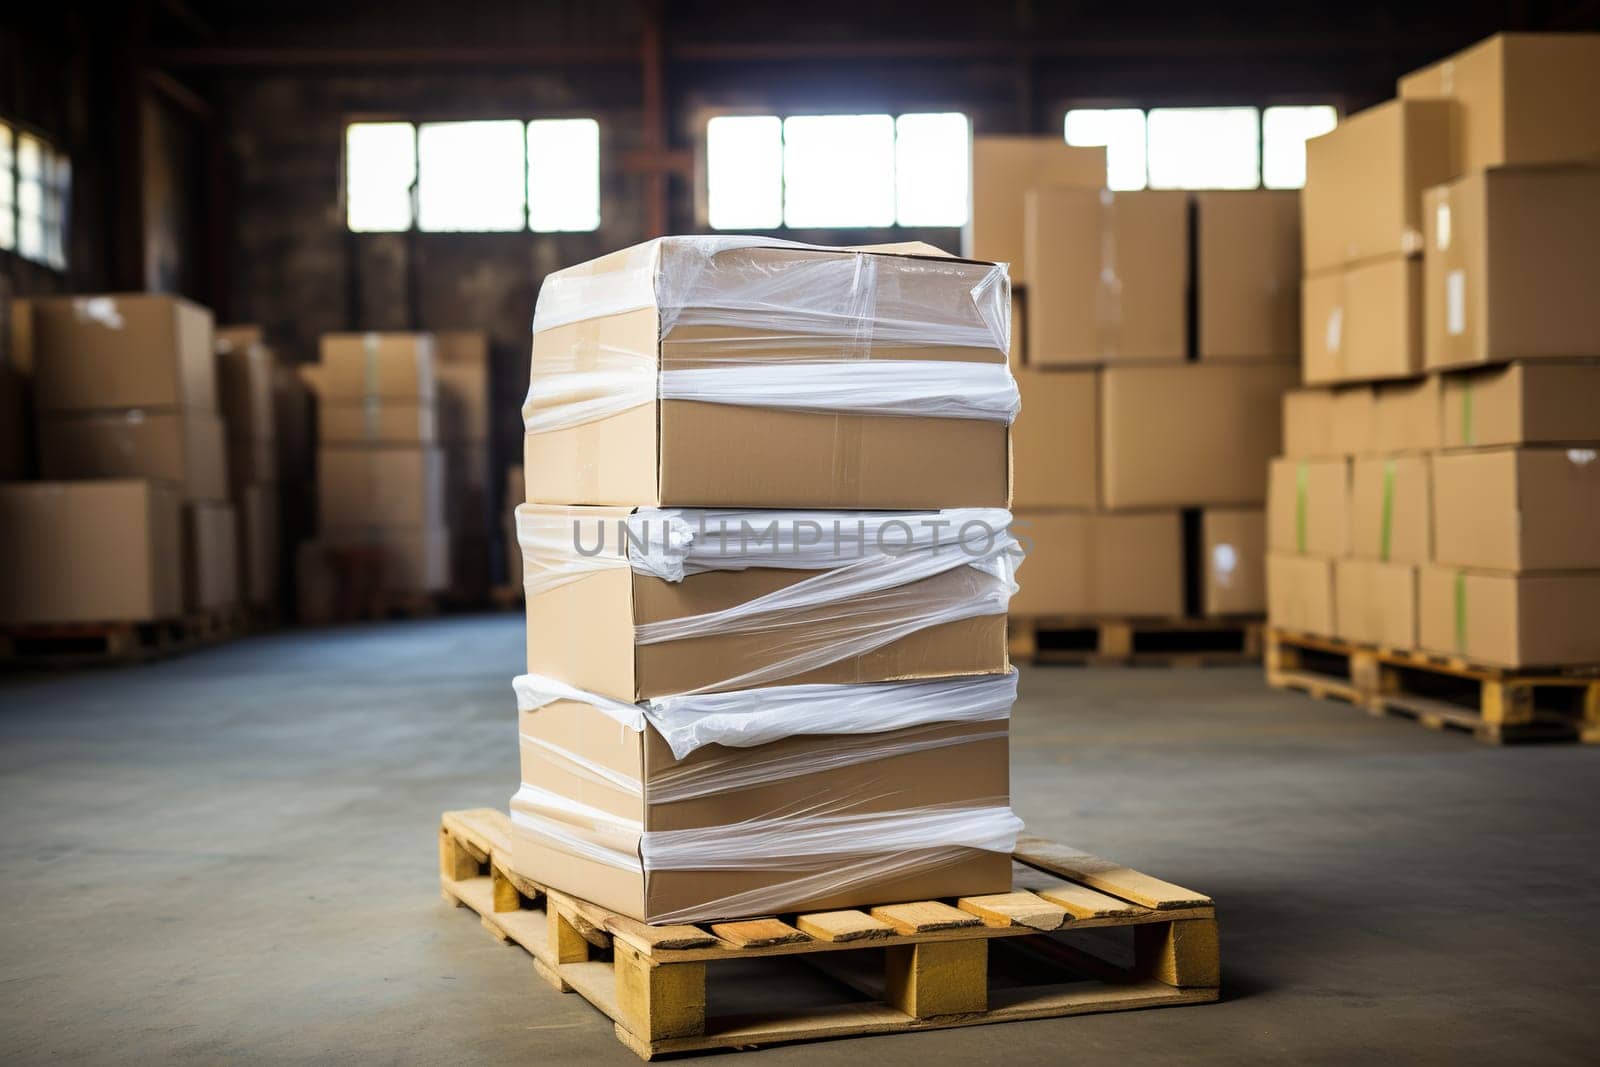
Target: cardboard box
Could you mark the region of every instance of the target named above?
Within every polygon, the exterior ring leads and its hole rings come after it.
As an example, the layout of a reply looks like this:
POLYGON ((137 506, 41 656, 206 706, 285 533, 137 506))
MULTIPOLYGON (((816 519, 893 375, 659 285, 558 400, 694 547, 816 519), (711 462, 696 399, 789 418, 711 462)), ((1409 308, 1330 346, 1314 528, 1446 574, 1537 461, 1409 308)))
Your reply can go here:
POLYGON ((321 551, 335 559, 343 552, 355 549, 377 559, 376 575, 372 577, 377 587, 387 594, 410 595, 439 592, 450 588, 451 570, 451 532, 445 527, 401 528, 397 527, 370 527, 361 530, 341 529, 326 533, 321 542, 321 551))
POLYGON ((1350 467, 1345 458, 1313 460, 1274 459, 1270 464, 1267 515, 1267 546, 1275 554, 1331 558, 1344 555, 1349 547, 1350 467))
POLYGON ((1013 286, 1022 286, 1030 283, 1025 247, 1024 196, 1030 188, 1064 186, 1101 189, 1106 183, 1105 148, 1069 147, 1055 136, 986 136, 973 138, 971 150, 971 211, 962 240, 963 256, 1008 265, 1013 286))
POLYGON ((1042 370, 1020 369, 1014 371, 1022 401, 1022 410, 1012 428, 1013 503, 1016 508, 1093 508, 1097 506, 1099 465, 1098 374, 1092 370, 1042 370))
POLYGON ((1581 363, 1534 362, 1505 365, 1442 376, 1442 444, 1444 448, 1477 447, 1530 443, 1591 443, 1600 441, 1600 361, 1581 363))
POLYGON ((1306 388, 1287 391, 1283 396, 1283 457, 1290 459, 1326 458, 1340 454, 1333 448, 1334 391, 1326 388, 1306 388))
POLYGON ((448 523, 459 537, 470 536, 487 537, 490 519, 488 446, 457 443, 444 448, 447 470, 447 507, 448 523))
POLYGON ((1208 617, 1264 614, 1267 607, 1265 561, 1267 553, 1265 512, 1260 509, 1205 509, 1201 519, 1203 584, 1202 593, 1202 612, 1208 617))
MULTIPOLYGON (((947 724, 891 731, 874 738, 891 751, 898 742, 905 750, 867 761, 840 760, 838 736, 793 736, 749 749, 707 746, 677 760, 652 726, 636 733, 584 703, 561 701, 519 715, 522 778, 568 803, 540 805, 537 794, 520 793, 511 805, 513 858, 523 869, 539 870, 547 883, 620 913, 647 921, 697 921, 745 916, 750 910, 783 912, 866 906, 876 902, 1002 892, 1010 889, 1010 857, 978 849, 931 849, 925 858, 896 848, 875 855, 870 831, 851 855, 777 856, 749 867, 721 866, 713 870, 643 869, 639 834, 697 830, 738 834, 742 826, 811 811, 816 797, 830 797, 827 815, 863 820, 878 814, 941 806, 984 808, 1005 803, 1009 793, 1008 740, 997 723, 947 724), (735 778, 751 766, 814 770, 757 777, 756 784, 685 797, 668 791, 675 784, 722 767, 735 778), (828 877, 828 871, 849 863, 853 877, 828 877), (581 766, 606 768, 603 775, 582 773, 581 766), (882 858, 882 874, 870 873, 870 863, 882 858), (574 838, 591 846, 573 848, 574 838)), ((775 827, 774 841, 788 836, 775 827)))
POLYGON ((1443 567, 1424 567, 1419 580, 1420 619, 1419 632, 1420 645, 1427 651, 1466 658, 1475 663, 1507 667, 1590 665, 1600 663, 1600 628, 1594 625, 1595 605, 1600 602, 1600 572, 1553 575, 1517 575, 1482 573, 1443 567))
POLYGON ((1014 529, 1028 552, 1018 575, 1019 589, 1009 605, 1013 617, 1064 616, 1178 617, 1184 613, 1183 541, 1181 518, 1175 511, 1121 514, 1033 511, 1017 513, 1014 529))
POLYGON ((235 329, 218 329, 215 341, 217 387, 221 413, 226 425, 231 440, 271 442, 276 436, 273 383, 274 362, 270 350, 258 341, 248 340, 258 332, 252 327, 242 331, 235 329))
POLYGON ((227 444, 221 419, 211 411, 156 411, 136 409, 127 411, 51 415, 38 419, 38 447, 42 475, 52 479, 102 478, 146 478, 169 481, 178 486, 185 502, 219 502, 227 499, 227 444))
POLYGON ((314 475, 315 421, 316 400, 295 367, 280 365, 274 368, 273 380, 278 476, 275 481, 288 484, 308 484, 314 475))
POLYGON ((35 482, 0 485, 0 557, 8 561, 0 570, 0 623, 13 624, 149 621, 177 617, 183 610, 183 575, 180 560, 180 500, 174 487, 145 480, 35 482))
POLYGON ((1297 356, 1301 345, 1300 312, 1301 241, 1299 195, 1296 191, 1256 190, 1195 192, 1197 351, 1200 359, 1223 358, 1285 359, 1297 356))
POLYGON ((1267 563, 1268 621, 1271 626, 1299 633, 1328 637, 1337 636, 1334 591, 1334 561, 1306 557, 1288 556, 1269 553, 1267 563))
POLYGON ((1446 97, 1459 103, 1453 130, 1454 153, 1464 174, 1504 164, 1551 163, 1600 157, 1600 110, 1593 105, 1600 96, 1600 33, 1501 33, 1398 80, 1398 93, 1403 99, 1446 97))
POLYGON ((1278 452, 1281 438, 1282 393, 1296 384, 1297 369, 1293 363, 1234 363, 1212 362, 1167 366, 1109 367, 1102 374, 1101 494, 1104 507, 1111 509, 1260 504, 1266 497, 1266 462, 1278 452))
POLYGON ((1486 568, 1513 572, 1600 569, 1600 453, 1592 448, 1505 448, 1481 451, 1441 453, 1433 458, 1434 561, 1443 566, 1486 568))
POLYGON ((236 439, 229 439, 227 443, 229 498, 235 501, 241 500, 246 487, 276 484, 278 474, 277 454, 273 442, 236 439))
POLYGON ((1378 562, 1366 560, 1338 560, 1334 565, 1337 636, 1344 641, 1394 650, 1411 650, 1417 648, 1418 626, 1417 567, 1407 564, 1378 562))
POLYGON ((218 401, 211 311, 179 297, 149 294, 113 294, 92 296, 35 298, 24 302, 35 380, 35 404, 39 412, 76 412, 131 408, 181 408, 215 413, 218 401))
POLYGON ((250 604, 262 606, 273 604, 279 600, 280 582, 279 578, 281 547, 278 495, 274 487, 266 485, 251 485, 244 488, 238 508, 238 537, 242 596, 250 604))
POLYGON ((480 331, 447 331, 434 334, 436 359, 435 372, 440 411, 440 438, 447 443, 485 443, 489 439, 491 422, 489 402, 491 374, 487 336, 480 331))
POLYGON ((507 469, 505 492, 502 508, 503 515, 502 534, 506 552, 506 583, 520 590, 523 580, 522 552, 518 541, 515 522, 515 509, 522 501, 525 483, 523 471, 520 465, 512 465, 507 469))
POLYGON ((335 447, 319 448, 318 499, 320 525, 325 534, 330 531, 381 528, 436 528, 445 526, 445 463, 442 451, 433 447, 335 447))
POLYGON ((1442 406, 1440 380, 1436 375, 1416 380, 1380 383, 1372 386, 1372 429, 1368 446, 1362 452, 1388 454, 1437 450, 1442 444, 1441 410, 1442 406))
MULTIPOLYGON (((527 671, 561 680, 585 690, 626 701, 700 690, 750 688, 752 672, 785 669, 807 653, 826 660, 836 650, 843 624, 853 634, 873 633, 906 623, 906 603, 958 602, 988 583, 972 567, 958 564, 906 585, 901 593, 881 591, 842 596, 829 607, 797 610, 757 631, 747 622, 730 630, 643 642, 634 628, 731 609, 818 575, 820 571, 762 566, 689 574, 677 583, 634 571, 617 555, 620 527, 630 509, 523 506, 524 521, 545 532, 544 546, 524 547, 525 564, 532 554, 542 576, 562 576, 529 588, 527 606, 527 671), (574 569, 573 546, 604 545, 592 568, 574 569)), ((1004 614, 963 618, 918 629, 874 649, 767 680, 759 684, 846 683, 1003 672, 1008 669, 1004 614)))
POLYGON ((434 402, 384 401, 375 399, 356 402, 322 401, 317 406, 318 439, 324 445, 393 445, 410 446, 434 444, 437 440, 437 407, 434 402))
POLYGON ((1370 452, 1377 435, 1376 397, 1373 388, 1366 384, 1333 389, 1332 422, 1330 430, 1330 444, 1334 453, 1340 455, 1356 455, 1370 452))
POLYGON ((1422 191, 1459 173, 1450 137, 1457 106, 1452 100, 1392 100, 1344 119, 1334 130, 1306 141, 1306 184, 1301 194, 1304 269, 1310 274, 1380 257, 1391 258, 1420 251, 1422 236, 1422 191))
POLYGON ((186 503, 184 510, 184 544, 185 606, 188 611, 214 610, 231 606, 239 602, 238 530, 235 511, 231 503, 186 503))
POLYGON ((1304 316, 1302 345, 1304 378, 1307 385, 1410 377, 1421 373, 1423 344, 1422 267, 1420 259, 1398 256, 1366 262, 1308 278, 1303 283, 1304 316))
POLYGON ((1176 191, 1113 192, 1104 189, 1034 188, 1026 196, 1026 241, 1035 298, 1027 314, 1029 363, 1039 367, 1141 360, 1181 361, 1186 357, 1189 268, 1188 192, 1176 191))
MULTIPOLYGON (((797 347, 847 377, 857 364, 907 360, 1006 365, 1009 304, 1003 272, 997 267, 934 255, 929 245, 892 246, 882 251, 819 250, 735 245, 724 240, 668 238, 642 245, 546 277, 536 318, 531 374, 535 392, 548 398, 570 395, 572 375, 612 367, 618 351, 638 354, 634 406, 572 425, 562 423, 525 436, 524 461, 530 500, 569 504, 824 508, 906 508, 1006 505, 1010 495, 1009 434, 1005 420, 811 410, 659 398, 657 366, 667 373, 773 359, 792 368, 797 347), (665 312, 649 300, 664 293, 674 302, 665 312), (852 317, 865 301, 872 309, 864 318, 852 317), (607 314, 620 303, 636 310, 607 314), (861 286, 871 277, 871 300, 861 286)), ((547 404, 534 410, 537 416, 564 409, 547 404)))
POLYGON ((323 334, 320 344, 321 361, 314 373, 315 388, 322 401, 349 402, 373 398, 385 400, 420 402, 435 396, 435 353, 433 335, 423 333, 323 334))
POLYGON ((1429 369, 1531 358, 1590 357, 1600 354, 1600 301, 1596 301, 1594 280, 1600 273, 1600 246, 1592 237, 1600 228, 1600 167, 1498 169, 1472 174, 1426 192, 1425 353, 1429 369))
POLYGON ((1419 564, 1432 560, 1432 508, 1429 458, 1421 454, 1384 457, 1360 457, 1351 463, 1348 553, 1355 558, 1385 562, 1419 564))

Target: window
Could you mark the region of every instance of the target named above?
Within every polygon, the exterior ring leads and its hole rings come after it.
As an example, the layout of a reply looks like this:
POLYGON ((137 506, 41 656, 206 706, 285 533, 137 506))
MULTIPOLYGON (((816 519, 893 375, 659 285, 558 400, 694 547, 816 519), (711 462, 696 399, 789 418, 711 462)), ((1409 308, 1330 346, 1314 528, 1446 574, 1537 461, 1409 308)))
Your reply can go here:
POLYGON ((0 250, 16 253, 28 260, 60 270, 65 269, 71 169, 68 159, 42 138, 0 122, 0 250))
POLYGON ((599 127, 593 119, 522 121, 520 119, 417 123, 406 122, 352 123, 346 131, 346 207, 348 229, 359 232, 393 232, 414 229, 426 232, 552 232, 593 231, 599 227, 599 127))
POLYGON ((905 226, 961 226, 967 219, 970 130, 966 116, 956 113, 922 113, 899 115, 718 116, 707 125, 707 191, 709 224, 715 229, 842 228, 905 226))
POLYGON ((1301 188, 1304 183, 1304 145, 1306 138, 1331 130, 1337 119, 1334 107, 1323 105, 1304 107, 1157 108, 1146 111, 1138 109, 1073 109, 1066 113, 1064 134, 1068 144, 1107 147, 1108 186, 1115 190, 1143 189, 1208 189, 1301 188))

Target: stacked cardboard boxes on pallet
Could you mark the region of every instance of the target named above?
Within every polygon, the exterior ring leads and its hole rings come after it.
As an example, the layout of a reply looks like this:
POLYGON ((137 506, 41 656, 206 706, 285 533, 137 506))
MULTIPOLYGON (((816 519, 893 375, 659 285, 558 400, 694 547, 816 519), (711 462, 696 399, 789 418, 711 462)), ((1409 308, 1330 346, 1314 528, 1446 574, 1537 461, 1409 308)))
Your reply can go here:
POLYGON ((235 510, 242 600, 256 608, 270 608, 278 603, 280 594, 281 516, 279 505, 279 458, 274 356, 265 344, 260 327, 246 325, 217 328, 216 337, 218 387, 227 440, 229 464, 229 493, 235 510))
MULTIPOLYGON (((300 556, 307 574, 316 572, 315 556, 321 555, 332 578, 342 583, 367 581, 375 584, 380 604, 409 599, 419 602, 448 587, 450 574, 450 532, 447 522, 448 465, 439 441, 434 339, 431 335, 404 333, 328 334, 321 339, 321 361, 310 376, 317 394, 317 469, 319 542, 300 556)), ((369 590, 353 590, 346 595, 362 598, 369 590)))
POLYGON ((1015 431, 1015 502, 1020 530, 1031 542, 1030 580, 1012 605, 1016 617, 1176 618, 1259 615, 1264 609, 1263 540, 1264 464, 1279 447, 1279 395, 1294 382, 1298 339, 1299 238, 1295 194, 1280 192, 1113 192, 1104 189, 1104 150, 1067 147, 1054 138, 976 138, 973 151, 973 217, 968 252, 984 259, 1010 259, 1019 282, 1011 359, 1024 403, 1015 431))
POLYGON ((677 238, 654 241, 547 277, 536 310, 525 440, 526 501, 515 514, 525 573, 528 673, 517 680, 523 785, 510 804, 516 869, 541 883, 646 922, 682 922, 1007 891, 1017 822, 1008 805, 1008 722, 1015 686, 1004 643, 1016 555, 1008 526, 1009 433, 1017 395, 1006 365, 1009 292, 1004 270, 914 247, 893 252, 810 248, 748 239, 677 238))
POLYGON ((1600 662, 1600 460, 1600 305, 1593 299, 1600 258, 1593 236, 1600 223, 1600 35, 1505 34, 1400 80, 1400 98, 1362 113, 1308 145, 1305 196, 1305 387, 1285 399, 1285 456, 1273 464, 1269 530, 1271 622, 1286 630, 1391 650, 1418 650, 1496 667, 1561 666, 1600 662))
POLYGON ((6 486, 3 530, 8 558, 27 563, 9 568, 1 601, 7 623, 126 622, 150 621, 230 608, 238 602, 235 519, 227 488, 227 443, 219 408, 210 311, 176 297, 134 294, 50 298, 18 302, 15 335, 23 340, 33 375, 37 453, 43 481, 6 486))
POLYGON ((445 456, 447 472, 446 520, 451 532, 451 593, 467 603, 482 603, 491 585, 491 510, 489 459, 490 417, 489 412, 490 362, 487 336, 480 331, 441 331, 434 333, 436 382, 439 408, 439 441, 445 456))

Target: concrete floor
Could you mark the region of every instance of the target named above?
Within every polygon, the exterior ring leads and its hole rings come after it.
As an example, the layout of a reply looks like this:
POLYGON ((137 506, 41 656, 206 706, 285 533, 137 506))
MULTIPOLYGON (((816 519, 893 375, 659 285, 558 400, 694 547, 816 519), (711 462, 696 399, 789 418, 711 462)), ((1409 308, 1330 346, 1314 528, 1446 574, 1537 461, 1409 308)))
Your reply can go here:
MULTIPOLYGON (((143 668, 0 681, 0 880, 6 905, 0 923, 0 1054, 7 1062, 149 1060, 637 1063, 584 1000, 545 987, 522 952, 496 944, 469 915, 438 900, 434 831, 441 809, 504 804, 516 777, 509 679, 521 654, 521 620, 508 615, 269 635, 143 668)), ((752 1063, 1053 1061, 1066 1055, 1138 1063, 1396 1058, 1405 1061, 1594 1063, 1599 936, 1588 909, 1600 906, 1600 750, 1562 746, 1501 750, 1262 687, 1257 670, 1140 671, 1029 670, 1015 718, 1014 800, 1030 829, 1214 895, 1222 919, 1225 1002, 1212 1005, 784 1047, 757 1053, 752 1063)))

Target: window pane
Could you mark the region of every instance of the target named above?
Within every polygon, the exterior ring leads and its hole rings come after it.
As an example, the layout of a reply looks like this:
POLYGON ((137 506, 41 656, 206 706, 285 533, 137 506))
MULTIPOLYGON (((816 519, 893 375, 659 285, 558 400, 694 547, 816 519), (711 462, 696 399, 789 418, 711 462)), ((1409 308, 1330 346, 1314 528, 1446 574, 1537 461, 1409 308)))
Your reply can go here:
POLYGON ((783 222, 783 133, 781 120, 774 116, 722 116, 710 119, 707 129, 707 170, 709 221, 712 228, 762 230, 778 228, 783 222))
POLYGON ((411 189, 416 179, 416 150, 414 129, 411 123, 352 123, 347 129, 346 158, 347 184, 347 224, 350 230, 365 232, 407 230, 412 225, 413 214, 411 189))
POLYGON ((15 199, 13 135, 10 127, 0 123, 0 250, 9 251, 15 249, 15 199))
POLYGON ((1140 109, 1123 108, 1119 109, 1075 109, 1067 112, 1065 120, 1065 138, 1069 145, 1089 147, 1104 146, 1106 150, 1108 188, 1115 190, 1138 190, 1146 187, 1146 127, 1144 114, 1140 109))
POLYGON ((966 224, 969 204, 970 142, 969 125, 965 115, 958 113, 903 114, 896 121, 895 179, 898 223, 904 226, 960 226, 966 224))
POLYGON ((784 122, 784 222, 790 227, 880 227, 893 225, 895 218, 894 121, 887 115, 789 117, 784 122))
POLYGON ((1267 188, 1284 189, 1301 189, 1305 182, 1305 140, 1331 131, 1337 123, 1337 113, 1331 105, 1299 107, 1270 107, 1264 110, 1262 124, 1263 152, 1263 183, 1267 188))
POLYGON ((423 124, 419 127, 418 224, 421 230, 439 232, 499 232, 523 230, 526 226, 524 173, 525 148, 523 123, 515 120, 498 120, 423 124))
POLYGON ((17 250, 26 258, 41 262, 44 257, 43 200, 43 144, 36 138, 25 133, 19 135, 17 142, 16 161, 18 177, 17 194, 18 229, 17 250))
POLYGON ((575 232, 596 230, 600 223, 599 160, 599 127, 594 119, 536 120, 527 126, 528 206, 528 226, 536 232, 575 232))
POLYGON ((1258 188, 1260 175, 1258 114, 1256 108, 1153 108, 1148 115, 1148 157, 1149 183, 1152 188, 1182 189, 1193 188, 1258 188))

